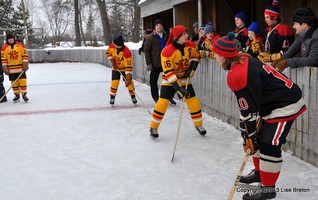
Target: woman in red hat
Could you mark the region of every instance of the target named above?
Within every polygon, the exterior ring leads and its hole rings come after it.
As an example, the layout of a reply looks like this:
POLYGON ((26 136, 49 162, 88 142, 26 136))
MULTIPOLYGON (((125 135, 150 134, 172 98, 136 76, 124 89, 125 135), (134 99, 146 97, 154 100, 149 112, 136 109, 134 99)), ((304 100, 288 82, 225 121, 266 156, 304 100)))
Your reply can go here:
POLYGON ((176 91, 180 98, 184 98, 191 115, 192 120, 196 128, 201 135, 205 135, 206 131, 202 125, 202 115, 200 101, 196 98, 194 90, 189 79, 193 77, 195 71, 199 63, 199 55, 197 51, 196 46, 192 41, 188 40, 188 33, 186 28, 181 25, 177 25, 172 29, 166 46, 161 53, 161 61, 163 70, 160 97, 158 101, 155 105, 150 124, 150 135, 155 138, 159 137, 158 130, 157 130, 163 118, 169 103, 169 99, 173 98, 176 91))

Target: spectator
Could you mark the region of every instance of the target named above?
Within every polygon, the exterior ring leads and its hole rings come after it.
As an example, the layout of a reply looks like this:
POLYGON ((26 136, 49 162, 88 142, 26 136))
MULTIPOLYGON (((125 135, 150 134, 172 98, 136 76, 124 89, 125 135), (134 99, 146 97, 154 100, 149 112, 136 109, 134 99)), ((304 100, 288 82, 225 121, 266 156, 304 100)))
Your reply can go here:
POLYGON ((294 23, 293 28, 295 29, 298 36, 296 40, 282 57, 278 60, 273 62, 272 66, 277 68, 279 71, 283 71, 288 65, 291 68, 295 68, 307 66, 314 66, 318 67, 318 20, 313 10, 310 8, 303 7, 296 10, 294 13, 293 19, 294 23), (300 51, 301 57, 295 57, 300 51))
MULTIPOLYGON (((159 76, 162 71, 161 60, 161 52, 165 46, 166 44, 167 39, 167 35, 164 31, 163 25, 163 21, 160 19, 156 19, 154 23, 155 31, 147 37, 145 46, 144 50, 145 54, 147 69, 147 71, 150 71, 150 84, 151 94, 154 101, 157 102, 159 98, 158 83, 159 76)), ((171 97, 170 102, 171 104, 176 105, 176 102, 171 97)))

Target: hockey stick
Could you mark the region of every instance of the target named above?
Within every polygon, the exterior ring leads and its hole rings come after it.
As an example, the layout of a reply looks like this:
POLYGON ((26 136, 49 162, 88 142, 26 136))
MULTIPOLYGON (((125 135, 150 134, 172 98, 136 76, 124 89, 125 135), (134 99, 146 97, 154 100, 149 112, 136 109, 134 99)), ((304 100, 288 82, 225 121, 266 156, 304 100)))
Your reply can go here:
MULTIPOLYGON (((176 134, 176 138, 174 146, 173 154, 172 157, 171 162, 173 162, 176 150, 176 148, 179 136, 180 129, 181 123, 182 115, 184 108, 185 101, 185 97, 183 95, 182 102, 182 107, 180 113, 179 119, 177 132, 176 134)), ((187 89, 189 80, 189 76, 186 81, 186 85, 185 89, 187 89)))
MULTIPOLYGON (((133 87, 131 85, 127 86, 130 87, 131 91, 132 89, 133 91, 136 96, 140 101, 145 109, 147 110, 150 115, 152 115, 152 114, 146 106, 144 102, 143 102, 139 96, 135 91, 133 87)), ((125 77, 119 69, 116 70, 121 74, 122 78, 123 76, 124 81, 126 81, 126 78, 125 77)))
POLYGON ((24 72, 25 71, 22 71, 17 78, 18 79, 15 79, 13 83, 12 83, 10 87, 3 95, 0 100, 1 102, 2 100, 7 94, 11 89, 13 85, 17 82, 24 72))
POLYGON ((241 165, 240 169, 237 174, 237 176, 232 187, 229 195, 227 200, 232 200, 233 197, 240 178, 241 177, 247 162, 250 154, 251 149, 249 147, 246 151, 245 156, 241 165))

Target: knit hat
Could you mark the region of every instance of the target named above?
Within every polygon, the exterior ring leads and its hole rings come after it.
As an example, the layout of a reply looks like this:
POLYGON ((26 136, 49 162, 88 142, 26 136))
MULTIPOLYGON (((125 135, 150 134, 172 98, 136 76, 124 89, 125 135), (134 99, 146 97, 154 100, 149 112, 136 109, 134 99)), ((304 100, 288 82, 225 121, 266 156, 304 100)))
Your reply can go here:
POLYGON ((277 19, 280 15, 280 10, 278 6, 278 0, 273 0, 272 5, 271 5, 265 9, 264 14, 266 14, 270 16, 277 17, 277 19))
POLYGON ((261 30, 260 25, 256 22, 252 22, 250 26, 248 27, 248 31, 252 31, 256 34, 260 34, 261 30))
POLYGON ((235 34, 234 32, 230 32, 226 35, 228 36, 224 36, 216 40, 216 41, 213 45, 212 51, 225 58, 233 58, 237 56, 238 54, 238 45, 236 40, 235 39, 235 34))
POLYGON ((154 27, 155 26, 158 24, 159 24, 163 25, 163 21, 160 19, 156 19, 154 23, 154 27))
POLYGON ((207 24, 206 26, 205 24, 204 30, 204 34, 206 34, 210 32, 214 32, 215 31, 214 28, 213 24, 207 24))
POLYGON ((293 20, 294 22, 298 22, 300 24, 305 23, 309 25, 310 26, 315 22, 316 16, 314 12, 311 8, 303 7, 302 8, 298 8, 294 13, 293 20))
POLYGON ((199 28, 198 23, 199 22, 194 22, 193 24, 193 28, 199 28))
POLYGON ((206 24, 202 24, 199 28, 199 30, 202 29, 204 29, 205 25, 206 24))
POLYGON ((187 28, 182 25, 176 25, 171 31, 166 45, 167 45, 171 43, 173 39, 177 39, 184 31, 187 31, 187 28))
POLYGON ((120 35, 118 36, 113 39, 113 43, 117 46, 124 46, 124 42, 123 37, 124 36, 120 35))
POLYGON ((243 11, 238 13, 235 15, 235 18, 239 18, 243 21, 246 22, 248 19, 246 12, 243 11))
POLYGON ((9 33, 8 35, 7 33, 6 40, 13 38, 14 40, 14 35, 9 33))
POLYGON ((152 29, 148 28, 147 27, 146 33, 147 35, 152 33, 154 31, 152 29))

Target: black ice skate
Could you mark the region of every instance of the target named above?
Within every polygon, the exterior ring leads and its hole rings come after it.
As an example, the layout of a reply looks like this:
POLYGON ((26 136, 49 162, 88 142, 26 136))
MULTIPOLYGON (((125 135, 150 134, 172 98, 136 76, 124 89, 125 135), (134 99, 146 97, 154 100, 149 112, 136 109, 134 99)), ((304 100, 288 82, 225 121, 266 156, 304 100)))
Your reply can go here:
POLYGON ((15 94, 15 97, 13 99, 14 102, 18 102, 20 98, 20 95, 19 94, 15 94))
POLYGON ((0 103, 7 102, 7 97, 5 95, 0 102, 0 103))
POLYGON ((135 96, 136 95, 131 95, 131 99, 134 104, 138 103, 137 102, 137 100, 135 96))
POLYGON ((250 173, 244 176, 241 176, 239 182, 247 184, 258 182, 261 182, 260 177, 259 171, 252 170, 250 173))
POLYGON ((271 187, 267 187, 263 186, 259 190, 254 193, 251 194, 247 193, 242 196, 242 199, 245 200, 261 200, 274 199, 276 196, 276 191, 275 186, 271 187))
POLYGON ((176 103, 173 98, 169 100, 170 104, 172 105, 176 105, 176 103))
POLYGON ((203 126, 196 126, 197 131, 201 134, 200 135, 204 136, 207 132, 206 131, 203 126))
POLYGON ((157 129, 153 128, 150 128, 150 135, 154 138, 158 138, 159 136, 157 129))
POLYGON ((22 95, 22 97, 24 101, 24 102, 28 102, 29 100, 27 96, 26 97, 26 93, 22 95))
POLYGON ((114 95, 110 95, 110 103, 112 106, 115 102, 115 96, 114 95))

